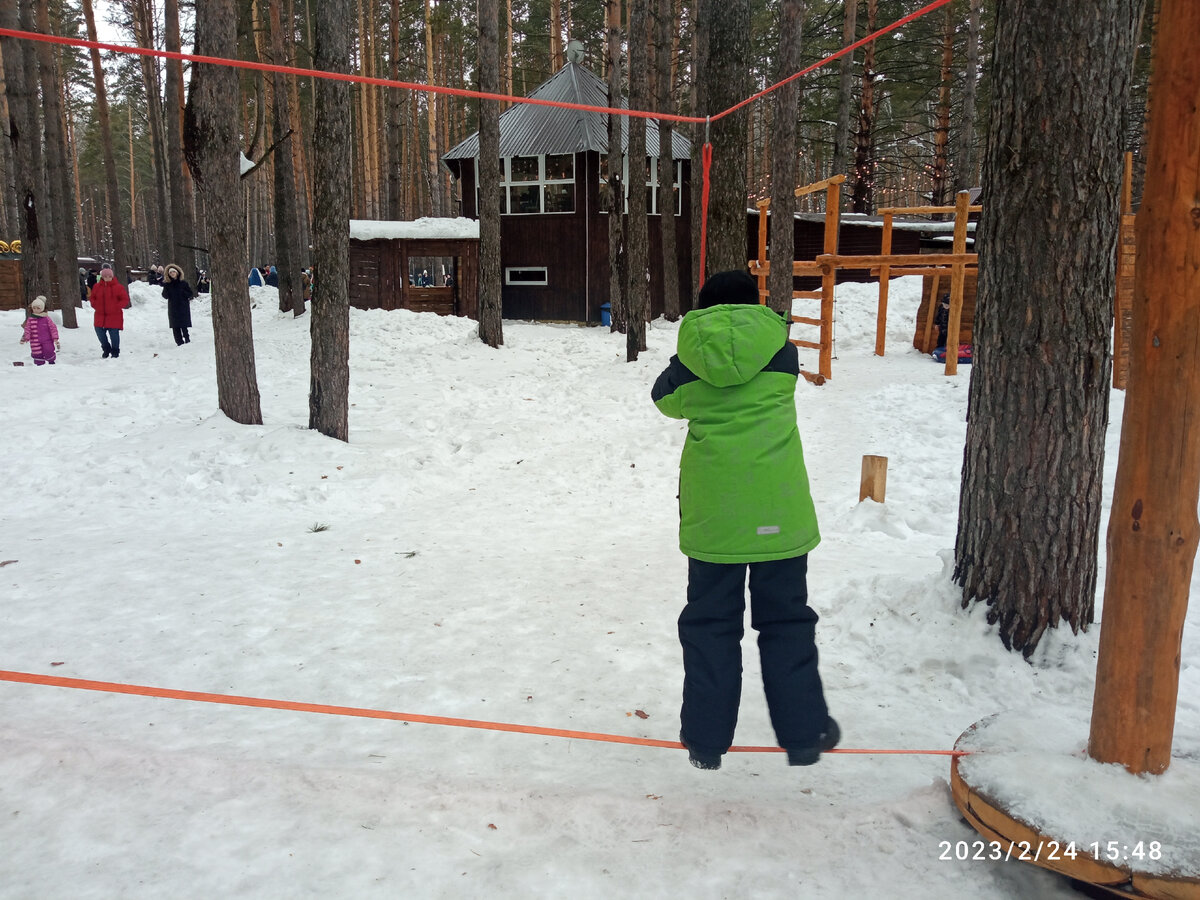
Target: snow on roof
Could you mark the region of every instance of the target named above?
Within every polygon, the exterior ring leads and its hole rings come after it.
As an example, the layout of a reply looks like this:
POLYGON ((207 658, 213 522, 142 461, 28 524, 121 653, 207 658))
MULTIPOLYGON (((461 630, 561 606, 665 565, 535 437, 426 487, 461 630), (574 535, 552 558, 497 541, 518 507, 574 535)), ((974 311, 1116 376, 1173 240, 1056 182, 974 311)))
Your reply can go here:
POLYGON ((449 218, 423 217, 412 221, 350 220, 350 238, 358 240, 393 239, 479 239, 479 221, 465 217, 449 218))

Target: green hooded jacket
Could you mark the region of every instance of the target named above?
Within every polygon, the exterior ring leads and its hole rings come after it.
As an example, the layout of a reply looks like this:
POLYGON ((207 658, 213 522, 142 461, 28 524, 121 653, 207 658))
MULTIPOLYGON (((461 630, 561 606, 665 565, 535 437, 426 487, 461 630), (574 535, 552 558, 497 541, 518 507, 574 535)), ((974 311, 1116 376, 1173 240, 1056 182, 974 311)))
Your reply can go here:
POLYGON ((678 331, 677 353, 653 386, 652 399, 663 415, 688 420, 689 425, 680 463, 680 551, 692 558, 713 563, 743 563, 790 558, 808 553, 820 540, 797 424, 795 392, 799 370, 796 348, 787 339, 787 323, 767 306, 730 304, 687 312, 678 331))

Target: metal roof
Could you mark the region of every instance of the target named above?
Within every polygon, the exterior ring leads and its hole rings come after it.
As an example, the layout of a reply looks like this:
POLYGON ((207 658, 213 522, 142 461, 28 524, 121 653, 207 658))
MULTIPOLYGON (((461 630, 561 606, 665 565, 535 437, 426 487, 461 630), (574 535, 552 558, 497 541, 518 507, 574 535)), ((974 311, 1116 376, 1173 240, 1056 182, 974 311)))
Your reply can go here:
MULTIPOLYGON (((579 110, 517 103, 500 115, 500 158, 595 151, 606 153, 608 149, 607 114, 579 110)), ((592 72, 573 62, 569 62, 530 94, 531 98, 598 107, 609 107, 607 84, 592 72)), ((477 158, 479 151, 479 137, 477 132, 443 155, 443 161, 477 158)), ((672 159, 690 159, 691 142, 676 129, 672 133, 672 159)), ((648 119, 646 132, 647 156, 658 157, 659 137, 656 120, 648 119)), ((622 150, 628 147, 628 116, 620 118, 622 150)), ((627 102, 622 100, 618 108, 628 108, 627 102)))

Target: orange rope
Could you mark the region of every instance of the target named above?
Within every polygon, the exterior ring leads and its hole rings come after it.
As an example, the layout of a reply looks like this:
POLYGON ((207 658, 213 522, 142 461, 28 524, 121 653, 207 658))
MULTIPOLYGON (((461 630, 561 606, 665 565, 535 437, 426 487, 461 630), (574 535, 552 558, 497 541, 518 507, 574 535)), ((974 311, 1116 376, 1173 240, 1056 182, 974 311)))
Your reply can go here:
MULTIPOLYGON (((449 717, 435 716, 361 708, 200 692, 0 670, 0 681, 69 688, 73 689, 249 707, 287 710, 341 716, 370 718, 528 734, 672 749, 684 749, 680 742, 611 734, 580 731, 449 717)), ((895 750, 835 749, 825 752, 855 754, 912 754, 962 756, 966 752, 951 750, 895 750)), ((753 752, 770 753, 785 752, 779 747, 733 746, 728 752, 753 752)))

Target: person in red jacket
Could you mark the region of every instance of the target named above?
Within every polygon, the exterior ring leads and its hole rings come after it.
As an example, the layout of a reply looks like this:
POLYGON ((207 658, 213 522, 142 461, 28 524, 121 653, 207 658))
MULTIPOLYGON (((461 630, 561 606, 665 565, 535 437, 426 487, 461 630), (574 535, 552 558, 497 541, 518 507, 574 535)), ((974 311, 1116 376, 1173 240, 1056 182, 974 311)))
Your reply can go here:
POLYGON ((106 264, 100 271, 100 279, 93 288, 89 298, 94 310, 94 321, 95 331, 103 351, 102 358, 119 357, 120 349, 120 334, 123 327, 123 310, 131 306, 130 297, 125 287, 115 279, 112 268, 106 264))

